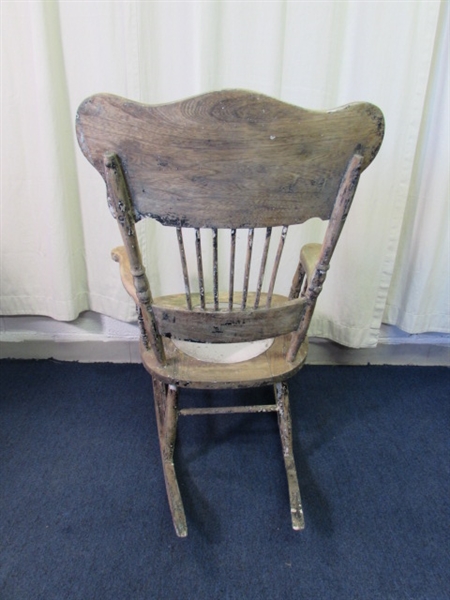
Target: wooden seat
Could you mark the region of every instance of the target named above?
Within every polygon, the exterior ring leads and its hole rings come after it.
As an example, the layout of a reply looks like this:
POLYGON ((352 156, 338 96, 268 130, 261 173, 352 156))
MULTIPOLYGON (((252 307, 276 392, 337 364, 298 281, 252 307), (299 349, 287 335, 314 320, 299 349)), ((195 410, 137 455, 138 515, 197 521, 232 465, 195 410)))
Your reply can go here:
MULTIPOLYGON (((77 137, 83 153, 105 180, 109 207, 118 222, 124 245, 113 250, 112 257, 119 263, 122 282, 136 304, 141 334, 141 358, 152 379, 165 482, 175 529, 179 536, 187 535, 186 519, 175 473, 174 449, 178 416, 269 411, 277 412, 288 483, 293 529, 303 529, 304 520, 292 447, 292 431, 287 382, 303 365, 308 352, 307 330, 361 173, 375 157, 383 137, 384 123, 381 111, 369 103, 354 103, 329 112, 308 111, 253 92, 230 90, 206 94, 172 104, 148 106, 103 93, 84 100, 77 113, 77 137), (180 293, 153 299, 138 243, 135 223, 145 217, 155 219, 171 230, 184 289, 180 293), (208 389, 251 387, 273 385, 276 400, 270 405, 178 409, 178 392, 185 387, 208 389), (289 227, 316 216, 329 222, 323 242, 303 246, 297 264, 292 267, 292 284, 283 296, 274 292, 289 227), (219 240, 228 242, 227 288, 222 290, 219 284, 219 240), (205 266, 205 243, 211 244, 212 268, 210 276, 205 266), (236 241, 239 234, 244 236, 247 244, 241 261, 236 241), (261 228, 265 238, 257 257, 254 239, 261 228), (188 252, 186 231, 192 228, 195 253, 188 252), (256 271, 258 275, 253 290, 250 273, 256 271), (195 255, 194 265, 188 264, 190 255, 195 255), (242 280, 237 278, 242 264, 242 280)), ((174 268, 172 259, 168 267, 168 277, 174 268)))

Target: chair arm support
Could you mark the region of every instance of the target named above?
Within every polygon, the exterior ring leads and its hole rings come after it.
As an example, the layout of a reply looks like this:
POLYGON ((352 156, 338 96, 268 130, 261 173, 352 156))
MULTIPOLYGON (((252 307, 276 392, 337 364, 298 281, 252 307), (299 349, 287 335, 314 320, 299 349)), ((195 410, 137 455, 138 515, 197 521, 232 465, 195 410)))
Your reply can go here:
POLYGON ((115 248, 111 252, 111 256, 114 261, 119 263, 121 280, 124 287, 127 292, 133 299, 137 306, 140 304, 137 297, 132 275, 131 272, 130 263, 124 246, 120 246, 115 248))
POLYGON ((317 243, 310 243, 303 246, 301 250, 300 257, 300 261, 302 265, 306 275, 307 280, 311 281, 316 267, 319 260, 322 245, 317 243))

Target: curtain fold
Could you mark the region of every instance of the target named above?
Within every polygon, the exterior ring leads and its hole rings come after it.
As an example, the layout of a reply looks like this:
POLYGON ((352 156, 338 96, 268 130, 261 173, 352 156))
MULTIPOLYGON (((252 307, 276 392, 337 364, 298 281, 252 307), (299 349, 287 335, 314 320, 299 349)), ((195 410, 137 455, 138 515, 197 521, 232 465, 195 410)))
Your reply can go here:
MULTIPOLYGON (((382 319, 410 332, 431 331, 449 332, 448 173, 448 4, 444 2, 233 2, 229 1, 189 2, 69 2, 40 0, 2 3, 1 270, 0 311, 1 315, 38 314, 69 321, 88 309, 123 320, 134 319, 134 307, 123 290, 108 250, 121 242, 117 227, 108 213, 103 182, 77 149, 74 131, 74 117, 81 100, 96 92, 108 92, 150 103, 168 102, 216 89, 239 88, 252 89, 307 108, 326 110, 358 99, 378 104, 386 116, 386 136, 379 155, 364 174, 312 322, 311 333, 355 347, 376 345, 382 319)), ((171 234, 155 223, 138 227, 154 295, 173 290, 180 277, 166 278, 167 267, 150 259, 154 247, 164 248, 165 257, 173 255, 171 234)), ((321 239, 324 223, 314 220, 289 233, 285 259, 296 261, 300 244, 321 239)), ((290 283, 279 278, 279 289, 290 283)), ((224 273, 227 259, 223 256, 221 266, 224 273)))
POLYGON ((448 333, 450 329, 450 213, 449 199, 450 195, 449 174, 450 157, 449 144, 450 119, 449 112, 450 102, 448 78, 449 70, 449 49, 450 5, 444 1, 441 8, 426 96, 413 168, 395 262, 395 266, 385 307, 384 321, 413 334, 430 331, 448 333))
POLYGON ((44 314, 59 319, 74 319, 80 312, 89 308, 89 300, 84 259, 84 245, 77 174, 75 168, 75 146, 63 55, 57 5, 26 3, 2 7, 2 82, 1 239, 1 314, 44 314))

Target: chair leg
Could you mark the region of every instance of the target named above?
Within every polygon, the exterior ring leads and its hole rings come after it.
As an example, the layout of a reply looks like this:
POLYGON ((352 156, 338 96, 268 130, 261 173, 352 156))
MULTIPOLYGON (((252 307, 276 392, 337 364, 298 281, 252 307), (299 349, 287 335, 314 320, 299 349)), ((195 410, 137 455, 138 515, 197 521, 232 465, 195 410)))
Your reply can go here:
POLYGON ((176 476, 173 458, 174 452, 178 414, 177 404, 178 392, 176 386, 169 386, 153 377, 153 387, 159 440, 166 488, 169 504, 176 533, 180 537, 187 537, 187 524, 182 500, 176 476))
POLYGON ((282 382, 274 385, 277 406, 278 420, 288 484, 292 524, 293 530, 302 530, 305 526, 297 474, 293 453, 292 432, 292 425, 290 412, 288 387, 286 383, 282 382))

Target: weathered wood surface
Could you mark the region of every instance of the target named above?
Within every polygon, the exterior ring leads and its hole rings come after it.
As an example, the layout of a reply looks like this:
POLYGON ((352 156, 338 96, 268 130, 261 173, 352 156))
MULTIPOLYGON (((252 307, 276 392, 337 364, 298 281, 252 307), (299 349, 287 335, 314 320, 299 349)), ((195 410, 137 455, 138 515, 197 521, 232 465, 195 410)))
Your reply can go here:
MULTIPOLYGON (((213 293, 205 294, 203 298, 198 294, 190 294, 190 307, 187 306, 185 294, 175 294, 153 299, 152 307, 159 333, 183 340, 211 343, 245 342, 274 337, 292 332, 296 329, 305 306, 304 298, 291 301, 286 297, 277 294, 271 295, 271 308, 263 308, 267 303, 268 294, 260 292, 261 308, 241 308, 243 292, 235 292, 236 309, 228 310, 228 292, 218 293, 217 304, 213 293), (219 309, 219 306, 226 306, 226 309, 219 309), (210 311, 203 308, 210 307, 210 311)), ((120 264, 122 281, 129 294, 136 300, 136 294, 124 247, 113 250, 113 256, 120 264)), ((253 307, 256 301, 257 292, 251 292, 247 294, 248 307, 253 307)))
POLYGON ((248 232, 247 245, 247 250, 245 262, 244 275, 244 279, 242 296, 241 303, 241 310, 245 310, 247 303, 247 299, 249 287, 249 283, 251 264, 253 251, 254 233, 254 229, 250 228, 248 232))
MULTIPOLYGON (((124 247, 120 246, 113 249, 111 253, 112 259, 119 263, 121 280, 126 290, 136 303, 138 302, 132 276, 126 251, 124 247)), ((306 276, 307 280, 311 280, 315 267, 319 260, 321 248, 321 244, 315 243, 310 243, 305 245, 301 248, 299 265, 303 268, 303 272, 306 276)), ((254 306, 259 307, 262 293, 259 280, 256 293, 254 306)), ((191 309, 192 305, 191 293, 189 287, 186 296, 189 300, 186 299, 186 306, 191 309)), ((229 310, 233 309, 233 304, 230 300, 230 292, 227 297, 229 310)), ((236 293, 237 304, 240 305, 241 299, 241 294, 236 293)), ((298 268, 294 278, 295 285, 298 285, 298 268)), ((231 296, 235 297, 233 286, 230 285, 231 296)), ((284 296, 274 295, 275 303, 277 298, 282 298, 285 300, 284 296)), ((223 302, 224 297, 221 293, 219 302, 223 302)), ((290 294, 292 300, 295 296, 295 291, 290 294)), ((234 281, 233 274, 230 278, 234 281)), ((181 306, 181 301, 176 304, 181 306)), ((233 243, 231 247, 233 251, 233 243)), ((184 270, 183 275, 185 276, 184 270)))
POLYGON ((279 226, 302 222, 312 217, 329 219, 343 172, 355 151, 363 156, 362 169, 366 168, 377 154, 384 132, 384 121, 380 109, 368 103, 355 103, 327 112, 310 111, 255 93, 239 90, 227 90, 202 95, 179 102, 157 106, 148 106, 108 94, 95 95, 84 101, 77 113, 77 133, 80 146, 86 157, 104 177, 103 157, 106 152, 118 154, 123 164, 137 216, 152 216, 165 224, 178 226, 232 228, 279 226))
POLYGON ((287 476, 291 511, 292 526, 294 530, 300 530, 304 529, 305 525, 300 492, 297 473, 293 452, 292 423, 290 410, 288 386, 286 382, 281 382, 274 385, 274 390, 277 403, 278 421, 286 472, 287 476))
POLYGON ((266 228, 266 233, 264 246, 262 254, 257 284, 256 289, 256 295, 254 304, 254 308, 258 308, 260 303, 261 296, 267 261, 270 243, 272 232, 272 227, 266 228))
POLYGON ((188 308, 192 308, 189 275, 183 237, 183 233, 181 228, 177 228, 177 239, 179 248, 181 264, 182 268, 184 283, 186 300, 188 308))
POLYGON ((104 154, 104 172, 108 194, 108 202, 118 222, 128 261, 128 268, 135 292, 135 298, 140 320, 143 325, 143 335, 145 343, 150 343, 160 363, 165 363, 164 350, 153 313, 152 304, 152 295, 142 258, 137 238, 132 203, 123 173, 120 159, 115 154, 104 154))
POLYGON ((318 264, 322 245, 317 243, 310 243, 305 245, 301 248, 300 257, 295 274, 293 278, 289 295, 290 300, 296 299, 300 294, 312 277, 316 266, 318 264))
MULTIPOLYGON (((205 310, 198 306, 199 295, 192 295, 193 309, 189 310, 186 306, 184 294, 156 298, 153 305, 155 316, 161 335, 170 335, 177 339, 199 342, 218 343, 246 342, 274 337, 292 332, 298 325, 305 307, 305 300, 302 298, 292 301, 282 296, 272 296, 272 307, 268 309, 263 307, 255 309, 251 308, 243 309, 237 308, 231 311, 213 309, 213 297, 210 293, 205 296, 206 305, 210 305, 212 310, 205 310)), ((256 295, 252 291, 247 297, 249 305, 253 306, 256 295)), ((227 301, 227 294, 219 294, 220 305, 227 301)), ((262 302, 266 303, 267 294, 261 294, 262 302)), ((238 301, 243 294, 235 292, 235 297, 238 301)))
POLYGON ((230 250, 230 261, 229 282, 229 286, 228 305, 230 311, 233 308, 234 302, 234 282, 235 272, 236 250, 236 229, 231 229, 230 250))
POLYGON ((290 343, 290 335, 277 337, 267 351, 247 361, 239 363, 211 363, 198 360, 178 350, 171 340, 163 337, 166 359, 164 366, 159 363, 151 349, 147 350, 141 342, 141 356, 144 366, 151 375, 168 384, 199 389, 214 389, 245 388, 269 385, 286 380, 294 375, 303 365, 306 359, 308 348, 308 340, 304 340, 294 360, 290 363, 285 359, 290 343))
POLYGON ((304 268, 307 280, 311 280, 314 270, 319 261, 320 254, 321 248, 321 244, 315 243, 310 243, 305 245, 301 248, 300 259, 300 263, 304 268))
POLYGON ((140 348, 143 364, 153 378, 155 406, 167 493, 177 535, 187 535, 186 519, 175 472, 173 456, 178 415, 277 411, 288 483, 293 529, 303 529, 304 521, 292 446, 292 429, 286 380, 295 374, 305 362, 308 348, 306 333, 336 245, 353 198, 360 172, 367 167, 377 154, 385 129, 381 111, 369 103, 356 103, 328 112, 309 111, 257 94, 237 89, 203 95, 164 106, 147 106, 107 94, 90 97, 80 106, 77 117, 77 135, 82 151, 106 181, 109 200, 118 221, 125 247, 114 249, 113 258, 119 262, 122 282, 137 304, 142 335, 140 348), (135 221, 150 215, 166 225, 176 225, 184 288, 182 294, 153 299, 137 243, 135 221), (179 387, 216 389, 260 386, 274 384, 276 405, 263 406, 190 409, 178 410, 177 399, 179 387), (314 217, 330 220, 323 244, 308 244, 302 249, 288 298, 273 294, 274 287, 288 226, 314 217), (266 351, 242 362, 221 363, 199 360, 178 349, 171 338, 203 342, 237 342, 276 338, 266 351), (229 290, 221 294, 219 287, 218 229, 231 228, 229 290), (213 293, 205 292, 200 228, 212 228, 213 293), (237 228, 249 229, 242 292, 234 292, 237 228), (192 293, 181 227, 195 227, 197 293, 192 293), (254 228, 266 227, 266 239, 260 259, 256 291, 249 289, 254 228), (262 293, 272 226, 283 226, 267 293, 262 293))
POLYGON ((275 404, 265 404, 261 405, 249 405, 235 406, 213 407, 189 408, 179 410, 179 415, 186 416, 198 416, 207 415, 230 414, 255 413, 261 413, 274 412, 278 411, 278 406, 275 404))
POLYGON ((288 229, 285 225, 282 230, 276 255, 272 271, 271 277, 267 294, 266 304, 266 308, 270 308, 277 275, 283 250, 288 229))
POLYGON ((174 386, 168 386, 157 378, 153 378, 153 391, 157 421, 158 433, 166 490, 174 526, 176 533, 179 537, 187 537, 187 524, 182 500, 175 471, 174 460, 174 450, 176 437, 178 414, 177 400, 178 392, 174 386))

